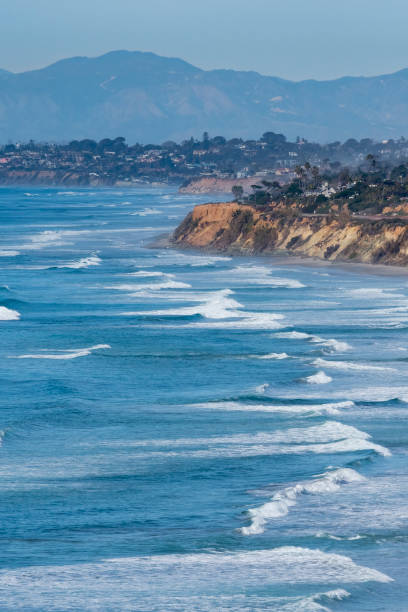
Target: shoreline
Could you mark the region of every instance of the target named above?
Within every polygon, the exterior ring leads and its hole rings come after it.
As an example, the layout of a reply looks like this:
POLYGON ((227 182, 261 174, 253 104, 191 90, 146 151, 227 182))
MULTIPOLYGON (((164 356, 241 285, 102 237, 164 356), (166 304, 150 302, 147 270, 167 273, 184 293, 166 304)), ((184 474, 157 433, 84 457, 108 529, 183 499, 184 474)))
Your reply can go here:
POLYGON ((372 274, 376 276, 408 277, 408 267, 400 266, 392 264, 384 264, 356 262, 335 260, 336 261, 329 261, 314 257, 302 256, 278 250, 274 253, 246 253, 233 250, 229 251, 223 251, 215 248, 207 247, 200 248, 177 244, 172 238, 174 233, 158 235, 146 248, 153 249, 169 249, 187 252, 197 255, 214 255, 252 260, 257 259, 270 263, 270 265, 279 266, 296 265, 301 267, 321 269, 336 268, 356 272, 362 274, 372 274))

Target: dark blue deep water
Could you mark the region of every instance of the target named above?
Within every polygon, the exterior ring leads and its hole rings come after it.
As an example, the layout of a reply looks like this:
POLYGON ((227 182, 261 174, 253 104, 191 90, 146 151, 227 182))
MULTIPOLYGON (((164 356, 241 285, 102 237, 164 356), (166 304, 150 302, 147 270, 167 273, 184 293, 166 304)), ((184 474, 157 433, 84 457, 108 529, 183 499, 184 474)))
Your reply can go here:
POLYGON ((193 205, 207 198, 180 196, 173 190, 9 189, 0 190, 0 385, 2 445, 0 449, 0 607, 1 611, 130 610, 151 612, 184 611, 289 611, 400 612, 408 610, 408 276, 350 266, 303 265, 293 260, 234 258, 149 247, 154 238, 173 229, 193 205))

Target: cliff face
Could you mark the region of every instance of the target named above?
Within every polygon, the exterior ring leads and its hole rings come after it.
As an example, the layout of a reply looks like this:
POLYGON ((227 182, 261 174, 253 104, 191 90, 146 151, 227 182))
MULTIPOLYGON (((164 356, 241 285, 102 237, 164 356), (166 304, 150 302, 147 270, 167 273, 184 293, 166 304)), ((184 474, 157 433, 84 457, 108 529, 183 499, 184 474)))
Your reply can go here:
POLYGON ((180 193, 194 194, 207 193, 231 193, 233 185, 243 186, 244 192, 249 192, 251 187, 256 181, 256 177, 239 179, 229 179, 206 177, 191 180, 186 184, 181 186, 179 190, 180 193))
POLYGON ((53 185, 76 186, 100 186, 112 184, 99 177, 91 177, 87 174, 73 171, 53 170, 0 170, 0 185, 39 185, 46 186, 53 185))
POLYGON ((247 254, 283 252, 329 260, 404 265, 408 263, 408 222, 399 219, 356 220, 352 218, 347 220, 325 216, 297 216, 278 211, 268 213, 260 212, 249 206, 232 203, 199 205, 188 215, 174 233, 174 244, 181 246, 247 254))

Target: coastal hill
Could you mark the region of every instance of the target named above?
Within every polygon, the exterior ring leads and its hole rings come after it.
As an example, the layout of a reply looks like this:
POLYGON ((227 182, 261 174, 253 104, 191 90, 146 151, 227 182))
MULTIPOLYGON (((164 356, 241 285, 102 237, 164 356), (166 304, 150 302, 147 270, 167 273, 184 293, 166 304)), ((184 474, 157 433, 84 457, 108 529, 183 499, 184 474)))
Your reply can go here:
POLYGON ((375 77, 346 77, 331 81, 308 81, 295 82, 251 72, 227 70, 202 70, 182 60, 157 56, 151 53, 115 51, 96 58, 78 57, 63 60, 42 69, 16 74, 0 70, 0 142, 33 140, 58 142, 86 138, 114 138, 120 135, 133 142, 160 142, 201 136, 203 131, 233 137, 238 133, 244 138, 254 138, 268 130, 284 134, 293 140, 298 136, 322 142, 368 137, 379 139, 394 138, 408 134, 408 70, 375 77))

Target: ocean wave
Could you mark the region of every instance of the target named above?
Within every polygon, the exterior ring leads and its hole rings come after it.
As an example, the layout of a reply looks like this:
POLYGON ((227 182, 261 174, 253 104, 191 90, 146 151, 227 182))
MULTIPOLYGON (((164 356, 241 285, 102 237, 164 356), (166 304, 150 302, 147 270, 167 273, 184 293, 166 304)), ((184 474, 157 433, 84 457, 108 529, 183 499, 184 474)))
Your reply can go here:
POLYGON ((259 385, 255 387, 255 392, 259 394, 264 394, 267 389, 268 389, 270 385, 268 383, 264 383, 264 384, 259 385))
MULTIPOLYGON (((272 433, 264 432, 253 434, 241 434, 203 438, 158 439, 147 440, 114 442, 108 441, 102 444, 109 447, 149 448, 148 454, 151 458, 178 457, 209 459, 262 456, 263 455, 313 454, 331 454, 364 451, 373 451, 384 456, 390 456, 390 451, 386 448, 371 442, 370 435, 355 428, 341 423, 329 421, 323 424, 306 428, 292 428, 284 430, 278 430, 272 433), (157 448, 162 450, 153 450, 157 448)), ((133 455, 136 458, 147 455, 133 455)))
POLYGON ((166 252, 157 254, 156 259, 165 259, 166 265, 196 267, 210 267, 214 266, 218 263, 223 263, 231 261, 231 257, 223 256, 194 255, 182 253, 176 251, 172 252, 166 251, 166 252))
POLYGON ((240 528, 240 532, 244 535, 253 535, 263 533, 269 520, 278 518, 288 514, 290 507, 295 506, 300 495, 319 495, 327 493, 337 492, 342 484, 361 482, 366 479, 353 469, 347 468, 341 468, 321 475, 312 480, 304 481, 292 486, 287 487, 275 493, 270 501, 258 507, 247 510, 251 521, 250 525, 240 528))
POLYGON ((203 317, 213 319, 220 319, 243 316, 236 309, 243 306, 232 298, 230 290, 222 290, 213 293, 205 297, 202 302, 192 306, 173 309, 156 310, 144 312, 137 312, 131 314, 150 316, 191 316, 200 315, 203 317))
POLYGON ((272 270, 266 267, 260 266, 240 266, 228 271, 229 278, 236 276, 244 278, 246 284, 251 285, 259 285, 278 288, 279 287, 293 289, 304 288, 306 285, 295 279, 291 279, 271 276, 272 270))
POLYGON ((13 310, 3 306, 0 306, 0 321, 6 321, 19 320, 21 316, 19 312, 15 310, 13 310))
POLYGON ((269 359, 276 360, 280 360, 289 358, 289 355, 286 353, 268 353, 270 354, 260 355, 252 355, 251 357, 253 358, 265 360, 271 360, 269 359))
MULTIPOLYGON (((112 285, 104 286, 104 289, 110 289, 129 292, 132 295, 137 296, 139 291, 160 291, 163 289, 167 289, 190 288, 192 285, 182 282, 169 279, 162 282, 155 283, 125 284, 112 285)), ((132 313, 122 313, 125 314, 134 314, 132 313)))
POLYGON ((20 253, 19 251, 15 250, 0 250, 0 257, 14 257, 19 255, 20 253))
POLYGON ((326 339, 316 335, 310 334, 303 332, 293 331, 288 332, 282 332, 276 335, 277 337, 298 340, 306 340, 313 343, 318 344, 325 348, 331 352, 345 352, 351 349, 351 347, 348 343, 343 341, 339 341, 335 339, 326 339))
POLYGON ((386 299, 393 298, 391 299, 400 298, 405 298, 408 297, 404 294, 394 293, 395 289, 390 289, 387 291, 381 288, 361 288, 357 289, 351 289, 344 292, 351 297, 374 298, 386 299))
POLYGON ((142 278, 159 277, 167 277, 172 278, 176 275, 170 274, 159 271, 149 270, 137 270, 139 271, 127 273, 126 276, 138 277, 142 278))
POLYGON ((229 609, 258 612, 266 609, 278 612, 313 612, 326 609, 315 602, 327 603, 345 598, 349 594, 342 586, 371 582, 388 583, 393 579, 377 570, 356 563, 348 556, 294 546, 285 546, 273 549, 236 552, 210 552, 183 554, 166 554, 144 557, 103 559, 95 563, 81 563, 69 565, 35 566, 0 570, 1 605, 8 609, 34 608, 39 610, 66 609, 89 609, 89 602, 96 602, 95 610, 100 608, 99 601, 108 609, 157 610, 193 610, 200 612, 229 609), (308 585, 309 595, 270 597, 263 595, 259 600, 253 592, 255 588, 264 590, 267 585, 295 585, 308 585), (340 585, 331 591, 310 594, 309 585, 327 585, 340 585), (225 594, 225 584, 230 586, 225 594))
POLYGON ((314 366, 321 367, 331 368, 341 370, 376 371, 395 371, 395 369, 389 367, 368 365, 359 363, 338 361, 330 361, 318 358, 312 362, 314 366))
POLYGON ((277 336, 277 337, 285 339, 296 339, 294 340, 308 339, 312 337, 310 334, 303 332, 294 331, 290 331, 288 332, 281 332, 275 335, 277 336))
POLYGON ((323 532, 317 532, 316 535, 317 538, 325 538, 337 541, 356 541, 367 538, 367 536, 358 534, 353 536, 338 536, 323 532))
POLYGON ((154 208, 146 208, 139 211, 137 211, 129 214, 132 216, 139 216, 143 217, 151 215, 156 215, 161 214, 162 211, 159 210, 154 208))
MULTIPOLYGON (((282 328, 283 326, 279 321, 285 318, 284 315, 271 313, 242 312, 236 320, 226 320, 215 322, 195 322, 187 324, 186 327, 204 328, 211 329, 242 329, 269 330, 282 328)), ((231 316, 237 317, 237 315, 235 314, 231 316)))
POLYGON ((304 378, 303 380, 309 384, 326 384, 332 382, 332 378, 330 376, 326 375, 324 371, 317 372, 317 373, 304 378))
POLYGON ((305 404, 292 404, 280 405, 258 404, 249 404, 232 401, 224 401, 220 402, 210 402, 192 405, 193 408, 202 409, 233 411, 279 413, 323 415, 336 415, 340 414, 342 409, 351 408, 355 406, 354 402, 350 401, 309 405, 305 404))
POLYGON ((90 347, 84 348, 63 350, 59 350, 55 353, 49 353, 50 349, 42 349, 43 352, 38 354, 27 354, 14 357, 20 359, 40 359, 63 360, 67 360, 85 356, 90 355, 92 352, 103 349, 109 349, 112 347, 107 344, 101 344, 90 347))
MULTIPOLYGON (((188 294, 184 296, 186 300, 197 302, 192 306, 184 306, 174 309, 165 309, 146 311, 138 311, 121 313, 128 316, 179 317, 199 316, 213 321, 200 321, 187 323, 182 327, 192 327, 214 329, 278 329, 282 327, 280 321, 285 318, 282 314, 259 312, 247 312, 239 309, 244 306, 230 296, 234 293, 229 289, 225 289, 207 294, 192 295, 190 300, 188 294)), ((162 283, 134 285, 118 285, 113 288, 129 291, 137 287, 141 290, 157 288, 172 288, 177 287, 184 288, 190 286, 170 279, 162 283)))
POLYGON ((102 261, 100 257, 96 256, 91 256, 83 258, 77 261, 69 262, 55 267, 59 268, 63 268, 78 269, 86 268, 92 266, 96 266, 100 265, 102 261))

